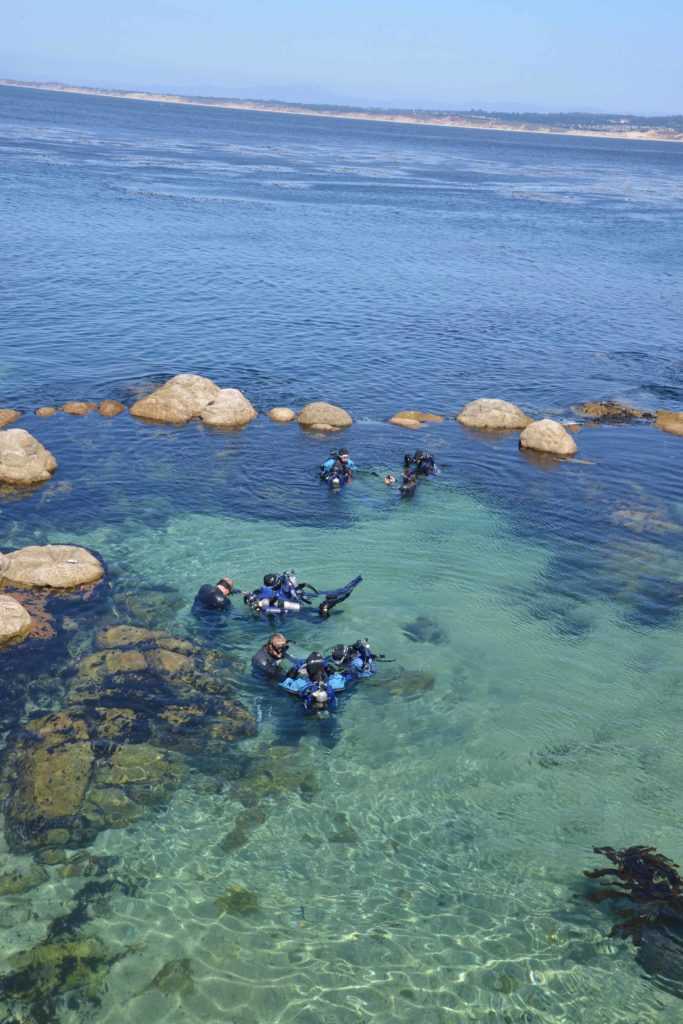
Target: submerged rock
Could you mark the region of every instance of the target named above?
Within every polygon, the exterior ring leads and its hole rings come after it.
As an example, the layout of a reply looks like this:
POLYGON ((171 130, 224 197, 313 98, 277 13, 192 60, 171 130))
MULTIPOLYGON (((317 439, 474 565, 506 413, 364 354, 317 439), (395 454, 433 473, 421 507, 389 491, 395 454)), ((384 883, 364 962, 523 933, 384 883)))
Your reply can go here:
POLYGON ((22 852, 41 846, 65 846, 64 831, 68 837, 75 815, 79 812, 90 777, 94 758, 85 721, 80 717, 62 711, 32 720, 26 725, 22 737, 14 745, 11 756, 12 770, 12 784, 6 805, 5 836, 12 850, 22 852))
POLYGON ((195 986, 192 968, 192 963, 190 959, 184 958, 169 961, 160 969, 144 991, 154 987, 166 994, 176 994, 182 997, 192 995, 195 990, 195 986))
POLYGON ((0 647, 9 642, 26 636, 31 631, 31 618, 29 614, 20 603, 10 596, 0 594, 0 647))
POLYGON ((437 414, 427 413, 417 410, 409 410, 396 413, 388 422, 394 423, 398 418, 416 421, 419 423, 441 423, 445 421, 445 417, 437 414))
POLYGON ((47 481, 57 467, 57 461, 45 447, 27 431, 21 428, 0 431, 0 482, 4 483, 29 485, 47 481))
POLYGON ((97 558, 87 549, 71 545, 45 545, 41 546, 30 546, 0 555, 0 584, 15 584, 22 587, 48 587, 56 589, 70 589, 95 582, 104 575, 104 568, 97 558))
POLYGON ((13 997, 33 1009, 40 1010, 40 1016, 31 1018, 45 1021, 58 1019, 51 1014, 55 1008, 55 1000, 69 993, 77 993, 79 999, 96 1001, 98 987, 111 967, 123 954, 112 954, 97 938, 84 938, 74 939, 66 936, 56 941, 47 941, 28 950, 11 954, 6 962, 11 971, 0 978, 0 983, 4 997, 13 997))
POLYGON ((683 412, 677 411, 657 410, 655 422, 655 427, 666 432, 683 437, 683 412))
POLYGON ((560 456, 570 456, 576 453, 577 449, 576 442, 562 425, 550 419, 543 419, 532 423, 523 430, 520 436, 519 447, 560 456))
POLYGON ((574 407, 576 412, 594 421, 610 423, 627 423, 637 419, 653 419, 655 414, 612 400, 597 402, 585 402, 574 407))
POLYGON ((237 885, 233 885, 228 888, 222 896, 218 897, 215 901, 216 907, 224 913, 241 916, 258 911, 258 899, 254 894, 241 886, 237 885))
POLYGON ((132 415, 149 420, 179 424, 187 423, 192 418, 200 415, 209 404, 217 399, 220 394, 220 388, 208 378, 192 374, 180 374, 172 378, 161 387, 148 396, 135 402, 130 411, 132 415))
POLYGON ((219 427, 239 427, 245 425, 259 415, 247 398, 238 389, 230 388, 220 389, 218 395, 200 413, 201 420, 209 425, 219 427))
POLYGON ((285 407, 274 407, 268 411, 267 416, 273 421, 279 423, 286 423, 293 422, 296 418, 296 413, 292 409, 285 407))
POLYGON ((98 410, 99 415, 105 417, 114 417, 124 412, 126 407, 122 403, 115 400, 105 400, 99 403, 98 410))
POLYGON ((391 424, 410 429, 419 429, 422 427, 422 423, 418 420, 412 417, 405 416, 401 414, 396 414, 387 421, 391 424))
POLYGON ((57 411, 56 407, 48 406, 42 406, 35 410, 35 413, 37 417, 46 418, 55 415, 57 411))
POLYGON ((33 861, 26 870, 7 871, 0 875, 0 897, 20 895, 36 888, 48 881, 49 877, 47 870, 33 861))
POLYGON ((77 416, 84 416, 91 412, 97 408, 97 402, 75 401, 70 401, 65 403, 61 406, 61 410, 66 413, 77 416))
POLYGON ((500 399, 480 398, 465 405, 456 418, 461 425, 473 428, 497 430, 521 430, 533 421, 520 408, 513 404, 500 399))
POLYGON ((0 429, 7 426, 18 419, 22 414, 18 411, 13 409, 3 408, 0 411, 0 429))
POLYGON ((297 418, 299 425, 318 429, 322 426, 338 429, 350 426, 353 422, 352 418, 343 408, 324 402, 316 402, 308 404, 302 409, 297 418))
POLYGON ((441 644, 447 640, 447 636, 443 629, 433 620, 425 616, 418 616, 414 622, 406 624, 402 630, 405 636, 417 643, 441 644))

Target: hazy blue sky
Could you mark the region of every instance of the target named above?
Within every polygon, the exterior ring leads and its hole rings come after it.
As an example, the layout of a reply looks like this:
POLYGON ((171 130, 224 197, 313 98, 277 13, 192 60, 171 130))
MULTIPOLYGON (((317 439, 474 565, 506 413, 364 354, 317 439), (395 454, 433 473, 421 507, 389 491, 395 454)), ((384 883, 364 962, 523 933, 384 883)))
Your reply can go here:
POLYGON ((347 0, 343 3, 307 0, 243 0, 112 0, 7 0, 0 15, 0 76, 103 86, 311 101, 462 107, 474 105, 513 109, 586 109, 663 113, 683 112, 683 1, 679 0, 427 0, 347 0))

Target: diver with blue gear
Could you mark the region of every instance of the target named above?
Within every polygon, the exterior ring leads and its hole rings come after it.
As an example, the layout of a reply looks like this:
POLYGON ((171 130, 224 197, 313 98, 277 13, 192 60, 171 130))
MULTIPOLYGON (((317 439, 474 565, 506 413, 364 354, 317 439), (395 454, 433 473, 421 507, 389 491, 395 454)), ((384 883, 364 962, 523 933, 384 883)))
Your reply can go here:
MULTIPOLYGON (((306 658, 294 660, 292 668, 277 684, 287 692, 305 700, 313 682, 318 683, 324 674, 326 686, 336 695, 345 691, 349 683, 372 676, 376 670, 376 662, 385 656, 373 653, 366 638, 350 645, 337 644, 327 657, 314 652, 306 658)), ((329 709, 336 709, 336 702, 329 709)))
POLYGON ((328 483, 333 489, 337 489, 347 484, 351 481, 353 474, 357 467, 350 456, 347 448, 341 448, 331 453, 330 457, 320 466, 320 476, 321 480, 328 483))
POLYGON ((362 576, 358 576, 342 587, 329 591, 320 591, 310 583, 299 583, 296 576, 290 571, 279 574, 274 573, 266 574, 263 579, 263 586, 243 595, 243 600, 255 613, 267 616, 301 612, 306 605, 312 605, 314 597, 322 597, 321 602, 315 611, 323 618, 328 618, 332 609, 345 600, 362 580, 362 576))

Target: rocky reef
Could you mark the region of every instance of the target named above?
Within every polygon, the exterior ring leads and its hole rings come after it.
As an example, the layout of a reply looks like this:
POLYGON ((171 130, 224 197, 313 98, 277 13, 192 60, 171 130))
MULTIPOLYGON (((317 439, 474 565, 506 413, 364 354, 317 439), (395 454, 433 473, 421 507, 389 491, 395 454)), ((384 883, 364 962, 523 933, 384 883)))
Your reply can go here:
POLYGON ((151 805, 164 803, 182 782, 187 772, 185 758, 233 742, 256 732, 253 717, 233 696, 228 665, 185 640, 130 625, 119 625, 99 632, 95 651, 82 657, 67 685, 62 709, 32 716, 9 740, 5 772, 8 788, 4 834, 11 850, 21 852, 88 845, 103 828, 124 827, 144 814, 151 805))

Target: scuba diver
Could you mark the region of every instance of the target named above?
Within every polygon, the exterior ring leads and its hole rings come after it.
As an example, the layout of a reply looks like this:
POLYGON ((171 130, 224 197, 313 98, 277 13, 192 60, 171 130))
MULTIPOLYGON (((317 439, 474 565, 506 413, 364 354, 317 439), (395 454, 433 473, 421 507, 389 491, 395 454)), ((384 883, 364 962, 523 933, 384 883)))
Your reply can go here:
POLYGON ((346 448, 341 448, 333 452, 330 456, 320 467, 320 479, 330 485, 333 489, 337 489, 344 485, 348 484, 351 480, 356 467, 346 448))
POLYGON ((414 466, 415 472, 418 477, 426 477, 432 475, 436 475, 438 471, 434 457, 429 453, 421 449, 416 449, 415 453, 411 456, 408 452, 404 456, 404 468, 414 466))
POLYGON ((268 640, 256 653, 252 659, 252 668, 259 676, 264 677, 270 682, 279 682, 285 675, 281 662, 286 656, 289 644, 285 636, 281 633, 274 633, 268 640))
POLYGON ((284 572, 280 574, 271 573, 264 576, 262 587, 244 594, 243 600, 255 613, 267 616, 278 614, 295 613, 300 612, 304 605, 312 605, 314 596, 323 598, 316 610, 320 617, 325 618, 329 617, 331 609, 345 600, 362 580, 362 576, 358 576, 342 587, 332 591, 320 591, 309 583, 298 583, 297 577, 292 572, 284 572))
POLYGON ((201 586, 195 597, 193 605, 193 610, 203 609, 216 610, 216 609, 225 610, 229 608, 231 603, 229 599, 233 592, 233 581, 225 576, 219 580, 215 585, 205 584, 201 586))
MULTIPOLYGON (((305 701, 311 692, 311 686, 325 682, 325 688, 331 690, 335 697, 335 702, 328 705, 328 710, 336 709, 336 694, 344 691, 349 683, 373 675, 376 670, 376 662, 385 656, 373 653, 366 638, 350 645, 337 644, 327 657, 314 651, 306 658, 294 660, 292 669, 277 683, 281 688, 305 701)), ((319 703, 323 698, 317 698, 319 703)))
MULTIPOLYGON (((399 487, 399 492, 402 497, 413 497, 417 488, 417 474, 411 464, 404 461, 404 467, 402 475, 402 481, 399 487)), ((406 460, 410 457, 407 455, 406 460)))

